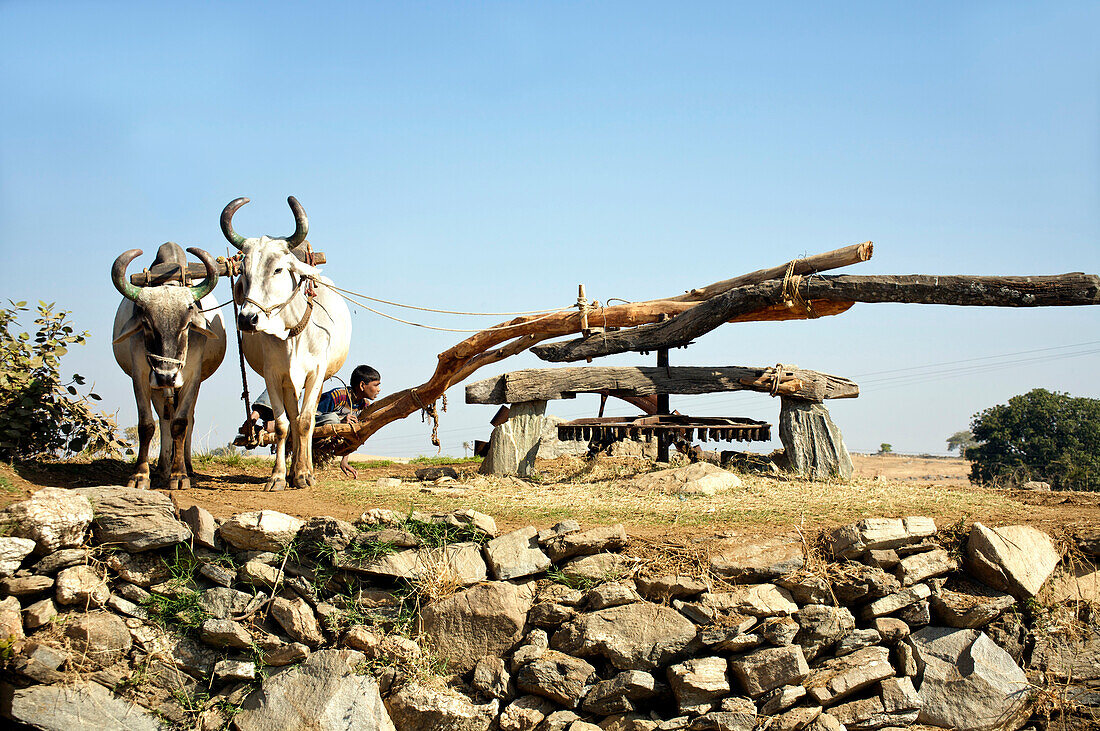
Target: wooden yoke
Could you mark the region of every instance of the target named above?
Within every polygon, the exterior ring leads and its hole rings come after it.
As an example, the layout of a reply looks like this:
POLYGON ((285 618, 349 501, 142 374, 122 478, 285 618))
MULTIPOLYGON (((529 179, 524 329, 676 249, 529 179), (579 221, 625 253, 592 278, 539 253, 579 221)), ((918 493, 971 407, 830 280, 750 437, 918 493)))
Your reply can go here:
MULTIPOLYGON (((154 286, 180 280, 180 267, 170 263, 157 265, 145 270, 131 274, 130 279, 131 283, 136 286, 154 286)), ((187 269, 187 278, 200 278, 207 276, 204 265, 200 263, 189 263, 187 269)), ((228 275, 228 263, 225 257, 220 256, 215 259, 215 266, 219 277, 228 275)), ((313 264, 320 265, 327 263, 324 252, 313 252, 313 264)), ((301 249, 291 250, 300 260, 305 260, 305 249, 308 242, 304 242, 301 249)))

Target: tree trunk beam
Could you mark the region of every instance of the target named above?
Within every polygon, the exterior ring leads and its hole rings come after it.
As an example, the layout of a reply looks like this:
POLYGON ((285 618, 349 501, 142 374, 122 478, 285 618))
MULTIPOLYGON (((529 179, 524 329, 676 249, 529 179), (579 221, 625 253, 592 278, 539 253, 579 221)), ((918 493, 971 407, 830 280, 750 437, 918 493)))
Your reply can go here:
MULTIPOLYGON (((1080 273, 1049 276, 1019 277, 906 275, 818 275, 809 279, 791 278, 791 285, 819 316, 818 302, 883 302, 969 306, 1022 307, 1100 305, 1100 276, 1080 273)), ((785 307, 784 279, 769 281, 737 288, 716 296, 667 321, 626 331, 597 334, 584 339, 539 345, 530 349, 541 359, 552 362, 567 362, 625 352, 683 346, 728 321, 777 306, 785 307)), ((792 305, 788 309, 809 316, 809 309, 792 305)))
MULTIPOLYGON (((578 393, 598 393, 604 391, 617 396, 646 396, 658 394, 690 395, 748 390, 770 393, 774 387, 774 369, 733 366, 723 367, 678 367, 591 367, 518 370, 466 385, 466 402, 473 404, 503 404, 572 398, 578 393)), ((779 394, 808 401, 820 402, 825 399, 858 397, 858 385, 848 379, 808 370, 785 367, 781 372, 779 394)))

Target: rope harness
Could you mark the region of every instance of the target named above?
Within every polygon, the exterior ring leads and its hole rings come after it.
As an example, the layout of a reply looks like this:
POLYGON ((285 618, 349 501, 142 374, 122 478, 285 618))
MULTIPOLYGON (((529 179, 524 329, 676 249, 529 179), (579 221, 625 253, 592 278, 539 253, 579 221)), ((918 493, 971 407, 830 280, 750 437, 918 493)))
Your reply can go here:
POLYGON ((788 265, 786 273, 782 282, 782 296, 785 306, 791 309, 801 309, 808 318, 813 319, 820 317, 814 308, 811 302, 804 299, 799 291, 799 287, 803 276, 794 274, 795 261, 793 259, 788 265))

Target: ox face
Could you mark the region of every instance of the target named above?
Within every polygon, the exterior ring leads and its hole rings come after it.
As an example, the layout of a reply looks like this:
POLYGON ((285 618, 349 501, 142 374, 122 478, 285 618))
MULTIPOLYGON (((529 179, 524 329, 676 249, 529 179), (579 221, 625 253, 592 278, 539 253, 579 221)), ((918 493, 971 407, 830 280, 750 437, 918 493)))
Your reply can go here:
POLYGON ((133 314, 113 342, 119 343, 140 333, 143 340, 145 355, 150 368, 150 386, 157 389, 180 388, 183 384, 183 366, 187 359, 189 332, 195 331, 206 337, 216 337, 207 326, 198 301, 214 288, 218 278, 213 263, 206 251, 190 248, 189 252, 196 253, 207 268, 207 277, 199 286, 187 287, 171 284, 141 288, 135 287, 125 280, 126 267, 132 259, 141 254, 140 250, 130 250, 117 259, 112 271, 113 281, 121 293, 133 302, 133 314))
POLYGON ((302 262, 294 255, 286 239, 274 239, 264 236, 258 239, 246 239, 242 245, 243 259, 241 267, 241 275, 234 288, 234 299, 240 307, 237 320, 238 328, 243 332, 254 332, 265 333, 281 339, 287 339, 290 330, 281 314, 283 309, 305 284, 305 278, 319 274, 319 270, 302 262))

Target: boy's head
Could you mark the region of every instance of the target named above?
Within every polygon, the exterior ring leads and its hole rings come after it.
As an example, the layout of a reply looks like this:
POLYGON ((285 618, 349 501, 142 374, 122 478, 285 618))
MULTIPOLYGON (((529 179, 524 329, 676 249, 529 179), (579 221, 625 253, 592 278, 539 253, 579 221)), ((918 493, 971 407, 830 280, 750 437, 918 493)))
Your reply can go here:
POLYGON ((352 393, 359 398, 365 398, 369 400, 374 400, 380 392, 380 375, 378 371, 369 365, 359 365, 353 370, 350 380, 350 385, 352 393))

